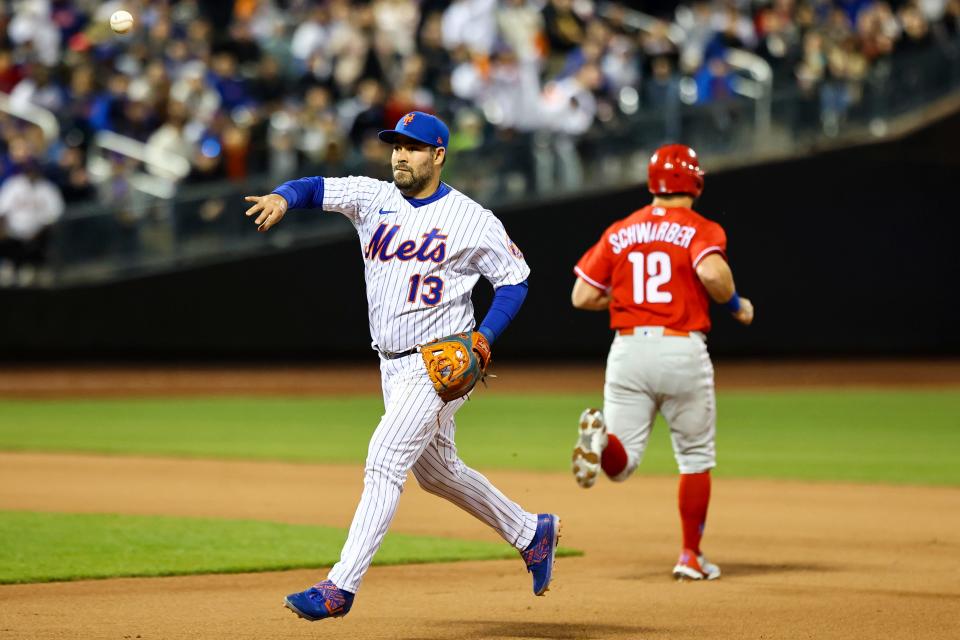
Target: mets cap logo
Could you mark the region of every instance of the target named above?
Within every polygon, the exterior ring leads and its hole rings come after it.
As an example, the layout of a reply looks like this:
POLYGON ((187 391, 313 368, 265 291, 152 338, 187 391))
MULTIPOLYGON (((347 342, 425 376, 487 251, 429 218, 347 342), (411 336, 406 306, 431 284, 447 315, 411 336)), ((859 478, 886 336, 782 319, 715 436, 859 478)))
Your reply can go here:
POLYGON ((405 117, 404 115, 403 122, 404 126, 408 126, 414 119, 416 114, 412 113, 408 113, 405 117))

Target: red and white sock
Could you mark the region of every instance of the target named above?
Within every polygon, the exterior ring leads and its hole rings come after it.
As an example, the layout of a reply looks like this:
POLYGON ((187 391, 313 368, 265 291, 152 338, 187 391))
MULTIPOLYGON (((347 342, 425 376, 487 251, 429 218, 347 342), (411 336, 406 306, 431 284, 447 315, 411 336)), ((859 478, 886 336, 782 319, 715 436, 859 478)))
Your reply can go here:
POLYGON ((616 436, 612 434, 608 434, 608 438, 607 445, 604 449, 601 458, 601 467, 608 477, 615 478, 626 469, 628 462, 628 458, 627 453, 623 445, 616 436))

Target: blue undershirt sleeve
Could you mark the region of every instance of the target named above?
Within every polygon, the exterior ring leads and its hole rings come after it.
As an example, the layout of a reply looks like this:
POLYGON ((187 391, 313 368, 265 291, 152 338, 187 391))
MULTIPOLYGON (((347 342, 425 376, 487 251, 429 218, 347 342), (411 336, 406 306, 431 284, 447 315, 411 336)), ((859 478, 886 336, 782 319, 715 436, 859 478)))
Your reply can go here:
POLYGON ((315 176, 288 181, 276 188, 271 192, 282 196, 288 202, 288 209, 303 208, 313 208, 322 207, 324 190, 323 177, 315 176))
POLYGON ((497 288, 490 308, 477 330, 484 335, 491 344, 499 337, 516 315, 523 303, 528 292, 528 280, 516 285, 505 285, 497 288))

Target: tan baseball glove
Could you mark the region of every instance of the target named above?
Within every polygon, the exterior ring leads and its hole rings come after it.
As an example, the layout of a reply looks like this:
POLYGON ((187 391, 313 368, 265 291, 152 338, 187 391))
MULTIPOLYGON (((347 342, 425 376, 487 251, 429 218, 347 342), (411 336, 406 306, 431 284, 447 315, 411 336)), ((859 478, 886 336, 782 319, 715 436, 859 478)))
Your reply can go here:
POLYGON ((491 359, 490 345, 484 335, 476 331, 471 334, 463 333, 447 336, 421 346, 420 351, 427 371, 437 393, 444 402, 449 402, 468 394, 478 382, 484 379, 491 359))

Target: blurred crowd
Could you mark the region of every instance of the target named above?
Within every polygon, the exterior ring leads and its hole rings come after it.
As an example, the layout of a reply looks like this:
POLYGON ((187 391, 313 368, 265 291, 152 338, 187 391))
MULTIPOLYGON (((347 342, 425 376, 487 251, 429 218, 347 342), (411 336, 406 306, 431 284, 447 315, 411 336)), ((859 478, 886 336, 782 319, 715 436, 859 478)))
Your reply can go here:
POLYGON ((0 8, 0 89, 21 112, 41 107, 55 114, 60 133, 49 140, 38 127, 0 113, 0 285, 5 281, 4 259, 18 264, 42 259, 38 239, 69 203, 91 200, 118 204, 137 197, 136 173, 165 176, 173 156, 185 167, 180 184, 242 179, 255 174, 279 181, 301 172, 336 167, 388 178, 385 151, 375 134, 412 109, 438 113, 452 125, 451 152, 476 150, 489 140, 536 140, 544 154, 516 161, 536 163, 541 189, 582 179, 575 147, 579 136, 612 121, 650 112, 665 117, 667 138, 679 136, 680 106, 737 100, 737 71, 727 55, 732 48, 751 52, 770 63, 776 90, 793 89, 817 103, 824 128, 835 127, 871 80, 896 71, 890 62, 901 55, 935 47, 955 53, 960 29, 960 0, 696 0, 692 2, 603 2, 591 0, 332 0, 125 0, 14 0, 0 8), (134 14, 137 26, 127 35, 112 34, 107 23, 112 11, 123 8, 134 14), (98 135, 108 130, 137 141, 137 154, 97 145, 98 135), (48 194, 31 207, 33 223, 19 223, 27 192, 48 194))

